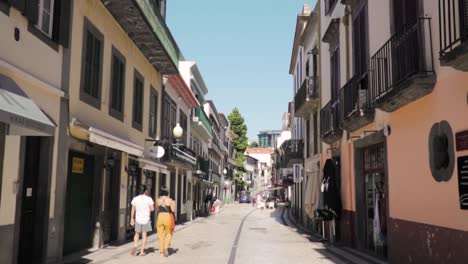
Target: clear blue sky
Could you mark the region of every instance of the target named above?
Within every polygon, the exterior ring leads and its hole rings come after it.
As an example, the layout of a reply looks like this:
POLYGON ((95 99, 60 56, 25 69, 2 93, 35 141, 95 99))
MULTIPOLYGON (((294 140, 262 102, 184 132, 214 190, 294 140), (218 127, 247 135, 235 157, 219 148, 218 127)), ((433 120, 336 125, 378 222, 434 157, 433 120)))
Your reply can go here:
POLYGON ((238 107, 247 124, 249 140, 257 140, 257 131, 269 129, 280 129, 282 122, 282 114, 287 111, 287 102, 292 100, 292 77, 288 74, 297 13, 301 12, 304 1, 296 0, 239 0, 235 1, 221 0, 167 0, 167 23, 186 59, 196 61, 207 85, 209 90, 207 97, 215 102, 218 111, 229 114, 234 107, 238 107))

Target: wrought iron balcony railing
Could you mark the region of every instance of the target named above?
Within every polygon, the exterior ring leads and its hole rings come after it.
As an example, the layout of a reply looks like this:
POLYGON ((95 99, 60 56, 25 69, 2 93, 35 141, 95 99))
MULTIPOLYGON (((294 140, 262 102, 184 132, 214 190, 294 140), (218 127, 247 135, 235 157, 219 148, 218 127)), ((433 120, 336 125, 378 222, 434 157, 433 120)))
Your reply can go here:
POLYGON ((291 140, 287 140, 280 146, 279 155, 280 153, 279 159, 279 163, 282 168, 288 167, 292 166, 293 163, 302 162, 304 155, 304 145, 302 140, 292 139, 291 140))
POLYGON ((340 102, 339 100, 333 100, 326 104, 322 109, 320 113, 321 133, 322 140, 327 143, 330 144, 341 138, 342 134, 342 119, 341 114, 342 114, 340 102))
POLYGON ((317 76, 312 76, 306 78, 303 82, 300 88, 296 94, 294 100, 295 112, 295 116, 302 117, 310 113, 313 108, 318 106, 320 97, 319 94, 319 80, 317 76))
POLYGON ((433 57, 432 40, 430 18, 421 18, 413 25, 406 26, 400 31, 393 35, 370 59, 369 70, 370 95, 372 103, 377 107, 385 111, 391 112, 431 92, 435 83, 435 77, 433 63, 433 57))
POLYGON ((439 17, 440 49, 440 55, 443 56, 451 52, 459 45, 464 41, 468 40, 468 0, 439 0, 439 17))
POLYGON ((468 0, 439 0, 439 31, 440 57, 443 64, 450 64, 464 71, 468 71, 468 64, 466 57, 462 57, 459 55, 468 53, 468 0))
POLYGON ((356 75, 350 79, 340 90, 340 100, 342 104, 342 110, 343 128, 349 131, 354 131, 372 122, 375 111, 370 100, 367 73, 361 76, 356 75))

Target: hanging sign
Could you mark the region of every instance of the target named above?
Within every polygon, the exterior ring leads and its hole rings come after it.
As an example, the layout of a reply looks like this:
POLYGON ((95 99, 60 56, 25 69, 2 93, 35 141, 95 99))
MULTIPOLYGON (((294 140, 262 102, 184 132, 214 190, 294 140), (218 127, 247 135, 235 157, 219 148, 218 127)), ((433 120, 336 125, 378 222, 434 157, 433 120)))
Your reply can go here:
POLYGON ((458 157, 458 178, 459 192, 460 208, 463 210, 468 210, 468 156, 458 157))
POLYGON ((297 183, 301 182, 302 178, 302 164, 293 164, 293 178, 295 183, 297 183))
POLYGON ((83 174, 84 172, 84 159, 75 157, 73 157, 72 160, 72 173, 77 174, 83 174))
POLYGON ((468 130, 464 131, 462 131, 455 134, 456 142, 456 149, 457 151, 461 151, 468 150, 468 130))
POLYGON ((161 146, 153 146, 149 148, 148 151, 149 156, 154 159, 158 159, 164 156, 165 152, 164 148, 161 146))

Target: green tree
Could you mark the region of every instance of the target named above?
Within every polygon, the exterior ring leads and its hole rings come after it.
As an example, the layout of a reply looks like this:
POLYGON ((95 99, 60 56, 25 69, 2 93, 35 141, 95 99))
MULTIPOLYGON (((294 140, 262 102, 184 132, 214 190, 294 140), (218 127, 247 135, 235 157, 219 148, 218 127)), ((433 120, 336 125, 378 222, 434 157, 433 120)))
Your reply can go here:
POLYGON ((254 141, 250 143, 249 146, 251 148, 255 148, 259 146, 257 142, 255 141, 254 141))
MULTIPOLYGON (((238 109, 239 108, 234 108, 232 112, 230 113, 228 117, 230 125, 230 130, 236 135, 233 141, 234 147, 236 151, 236 166, 237 166, 235 183, 242 183, 242 177, 245 171, 244 164, 244 153, 248 146, 247 131, 247 127, 244 122, 245 122, 244 118, 243 118, 238 109)), ((236 189, 236 195, 238 190, 236 189)))

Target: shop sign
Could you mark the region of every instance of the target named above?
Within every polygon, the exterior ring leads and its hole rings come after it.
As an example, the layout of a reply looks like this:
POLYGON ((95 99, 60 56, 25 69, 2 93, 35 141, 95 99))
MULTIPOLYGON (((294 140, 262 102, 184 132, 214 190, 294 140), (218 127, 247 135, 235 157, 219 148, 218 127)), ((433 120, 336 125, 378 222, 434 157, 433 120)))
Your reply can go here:
POLYGON ((302 164, 293 164, 293 178, 295 183, 297 183, 301 182, 302 178, 302 164))
POLYGON ((72 162, 72 173, 77 174, 83 174, 84 172, 84 159, 82 158, 73 157, 72 162))
POLYGON ((458 178, 459 190, 460 208, 464 210, 468 210, 468 156, 458 157, 458 178))
POLYGON ((456 142, 456 149, 457 151, 461 151, 468 150, 468 130, 464 131, 462 131, 455 134, 456 142))

